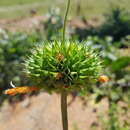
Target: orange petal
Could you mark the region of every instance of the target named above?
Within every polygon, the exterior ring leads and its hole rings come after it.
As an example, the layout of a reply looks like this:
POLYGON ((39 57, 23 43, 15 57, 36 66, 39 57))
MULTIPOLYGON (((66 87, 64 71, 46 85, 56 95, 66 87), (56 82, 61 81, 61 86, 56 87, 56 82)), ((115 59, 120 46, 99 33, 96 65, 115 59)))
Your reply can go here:
POLYGON ((33 87, 26 86, 22 87, 19 87, 8 89, 5 91, 5 94, 9 95, 13 95, 12 96, 17 94, 21 94, 28 93, 34 91, 38 91, 40 89, 37 87, 33 87))
POLYGON ((7 89, 4 93, 8 95, 12 95, 12 96, 17 94, 16 90, 13 88, 11 89, 7 89))

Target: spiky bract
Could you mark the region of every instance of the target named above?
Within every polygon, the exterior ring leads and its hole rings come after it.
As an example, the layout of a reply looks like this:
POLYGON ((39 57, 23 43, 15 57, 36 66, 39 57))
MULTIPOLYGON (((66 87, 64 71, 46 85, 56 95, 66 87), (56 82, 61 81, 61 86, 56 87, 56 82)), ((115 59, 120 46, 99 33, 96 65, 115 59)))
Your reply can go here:
POLYGON ((97 79, 100 73, 101 69, 101 64, 100 59, 97 53, 92 49, 85 44, 71 41, 67 41, 63 43, 59 41, 52 41, 54 42, 49 43, 51 42, 44 43, 39 47, 35 48, 35 49, 32 53, 32 54, 27 60, 25 64, 25 71, 30 78, 34 81, 35 85, 39 86, 40 87, 49 92, 55 91, 56 92, 76 90, 80 91, 86 87, 87 87, 87 83, 97 79))

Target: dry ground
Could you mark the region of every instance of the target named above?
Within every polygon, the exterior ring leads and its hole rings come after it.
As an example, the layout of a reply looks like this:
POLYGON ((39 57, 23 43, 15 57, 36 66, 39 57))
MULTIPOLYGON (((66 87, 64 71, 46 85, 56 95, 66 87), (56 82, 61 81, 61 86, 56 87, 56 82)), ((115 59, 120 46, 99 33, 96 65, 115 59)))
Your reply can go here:
MULTIPOLYGON (((13 105, 9 105, 6 101, 0 111, 0 130, 62 130, 61 122, 60 109, 60 96, 55 94, 53 95, 49 95, 45 93, 41 93, 37 96, 33 96, 30 98, 26 98, 23 101, 13 105)), ((83 106, 81 99, 77 98, 76 99, 68 108, 69 118, 69 130, 91 130, 91 125, 94 124, 96 125, 96 130, 101 130, 101 128, 99 128, 99 121, 97 117, 97 115, 94 111, 96 107, 98 115, 99 113, 104 115, 107 111, 107 103, 106 101, 102 101, 99 105, 94 105, 91 101, 87 103, 87 106, 83 106)), ((69 101, 71 99, 70 95, 69 97, 69 101)))
MULTIPOLYGON (((0 19, 0 28, 6 29, 13 32, 16 31, 24 31, 29 32, 34 30, 35 29, 40 27, 41 29, 41 25, 42 27, 44 23, 47 19, 47 17, 46 16, 34 15, 35 16, 31 16, 23 18, 21 17, 22 18, 12 19, 0 19)), ((103 20, 101 20, 95 17, 95 18, 87 20, 86 18, 86 22, 84 22, 80 19, 78 18, 80 17, 73 17, 72 19, 71 17, 71 21, 70 19, 67 24, 71 26, 76 27, 83 29, 93 26, 93 27, 96 26, 97 26, 101 24, 103 20)))

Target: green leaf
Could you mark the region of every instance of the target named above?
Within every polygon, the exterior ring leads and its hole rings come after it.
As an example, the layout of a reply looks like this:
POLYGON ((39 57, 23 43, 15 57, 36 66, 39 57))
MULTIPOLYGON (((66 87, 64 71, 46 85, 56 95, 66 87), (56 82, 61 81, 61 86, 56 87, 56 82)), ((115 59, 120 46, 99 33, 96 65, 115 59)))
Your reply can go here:
POLYGON ((130 57, 126 56, 124 56, 117 59, 117 60, 112 62, 111 66, 111 70, 114 72, 115 72, 123 68, 128 66, 130 63, 130 57))

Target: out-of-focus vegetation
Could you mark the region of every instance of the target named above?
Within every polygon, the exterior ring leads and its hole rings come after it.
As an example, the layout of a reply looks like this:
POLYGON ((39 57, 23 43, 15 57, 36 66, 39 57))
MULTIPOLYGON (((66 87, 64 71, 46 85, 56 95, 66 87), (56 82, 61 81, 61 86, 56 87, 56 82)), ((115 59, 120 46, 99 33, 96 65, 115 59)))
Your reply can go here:
POLYGON ((120 39, 129 34, 130 34, 130 14, 124 9, 117 7, 116 8, 112 8, 109 13, 105 15, 105 19, 106 17, 105 21, 101 27, 97 28, 98 33, 100 37, 104 37, 104 36, 108 35, 113 37, 114 41, 117 41, 122 40, 120 39))
MULTIPOLYGON (((27 83, 27 80, 25 79, 23 74, 21 70, 22 70, 23 67, 22 64, 26 55, 30 53, 29 49, 40 42, 41 39, 40 38, 38 34, 34 33, 30 34, 24 33, 13 33, 5 32, 7 31, 1 29, 0 32, 0 86, 1 90, 3 90, 9 88, 10 86, 10 81, 16 82, 17 86, 27 83)), ((0 102, 1 104, 5 97, 6 96, 2 95, 1 95, 0 102)), ((2 91, 0 93, 2 94, 2 91)))
MULTIPOLYGON (((42 14, 48 11, 48 8, 57 7, 58 7, 63 10, 62 11, 61 13, 63 14, 65 10, 65 0, 53 0, 53 4, 52 5, 52 0, 36 0, 38 1, 32 0, 0 0, 0 18, 17 18, 22 16, 23 17, 28 16, 31 14, 29 13, 31 9, 36 9, 38 13, 38 14, 42 14)), ((99 0, 101 1, 93 0, 73 0, 72 2, 73 8, 70 13, 74 16, 77 16, 77 12, 83 16, 88 17, 86 18, 91 18, 97 16, 99 17, 103 15, 102 14, 109 10, 109 6, 110 8, 111 4, 115 4, 125 8, 129 9, 130 5, 130 1, 128 0, 99 0), (80 4, 80 9, 79 7, 80 4)))
POLYGON ((60 14, 60 10, 58 8, 56 9, 52 8, 54 9, 49 10, 49 13, 47 13, 47 17, 48 19, 47 20, 44 24, 44 32, 46 36, 45 38, 48 40, 57 40, 55 39, 60 40, 62 35, 63 20, 60 14))
MULTIPOLYGON (((97 27, 92 27, 88 29, 83 29, 77 28, 73 30, 69 27, 67 29, 67 38, 70 38, 78 40, 85 40, 85 43, 89 46, 91 46, 101 52, 100 55, 103 61, 104 67, 104 73, 108 75, 110 79, 108 83, 102 85, 98 83, 89 87, 87 93, 80 93, 81 96, 85 94, 90 95, 94 95, 96 103, 100 102, 103 98, 107 98, 109 103, 109 121, 103 122, 104 130, 130 130, 130 120, 128 120, 129 116, 124 120, 120 118, 123 114, 127 116, 129 112, 130 103, 130 18, 128 12, 121 8, 113 8, 112 10, 108 10, 108 15, 105 16, 104 23, 97 27), (127 104, 124 106, 120 106, 120 102, 127 104)), ((60 14, 53 10, 48 15, 48 20, 43 24, 44 28, 44 37, 37 32, 29 34, 25 33, 11 33, 1 29, 0 36, 0 86, 3 90, 9 87, 10 80, 14 82, 18 85, 23 85, 27 83, 30 84, 21 72, 22 64, 26 55, 29 54, 30 48, 35 45, 40 43, 42 39, 53 40, 60 39, 61 35, 63 20, 60 14)), ((1 94, 0 98, 1 102, 6 97, 1 94)))
POLYGON ((94 28, 93 26, 87 27, 82 29, 80 28, 76 28, 75 31, 79 39, 80 40, 84 39, 88 36, 91 35, 96 36, 94 35, 101 37, 99 38, 103 38, 107 36, 111 36, 113 39, 113 41, 119 41, 126 36, 130 34, 130 13, 123 8, 117 7, 114 7, 110 8, 109 12, 105 13, 104 18, 104 22, 100 25, 94 28))

